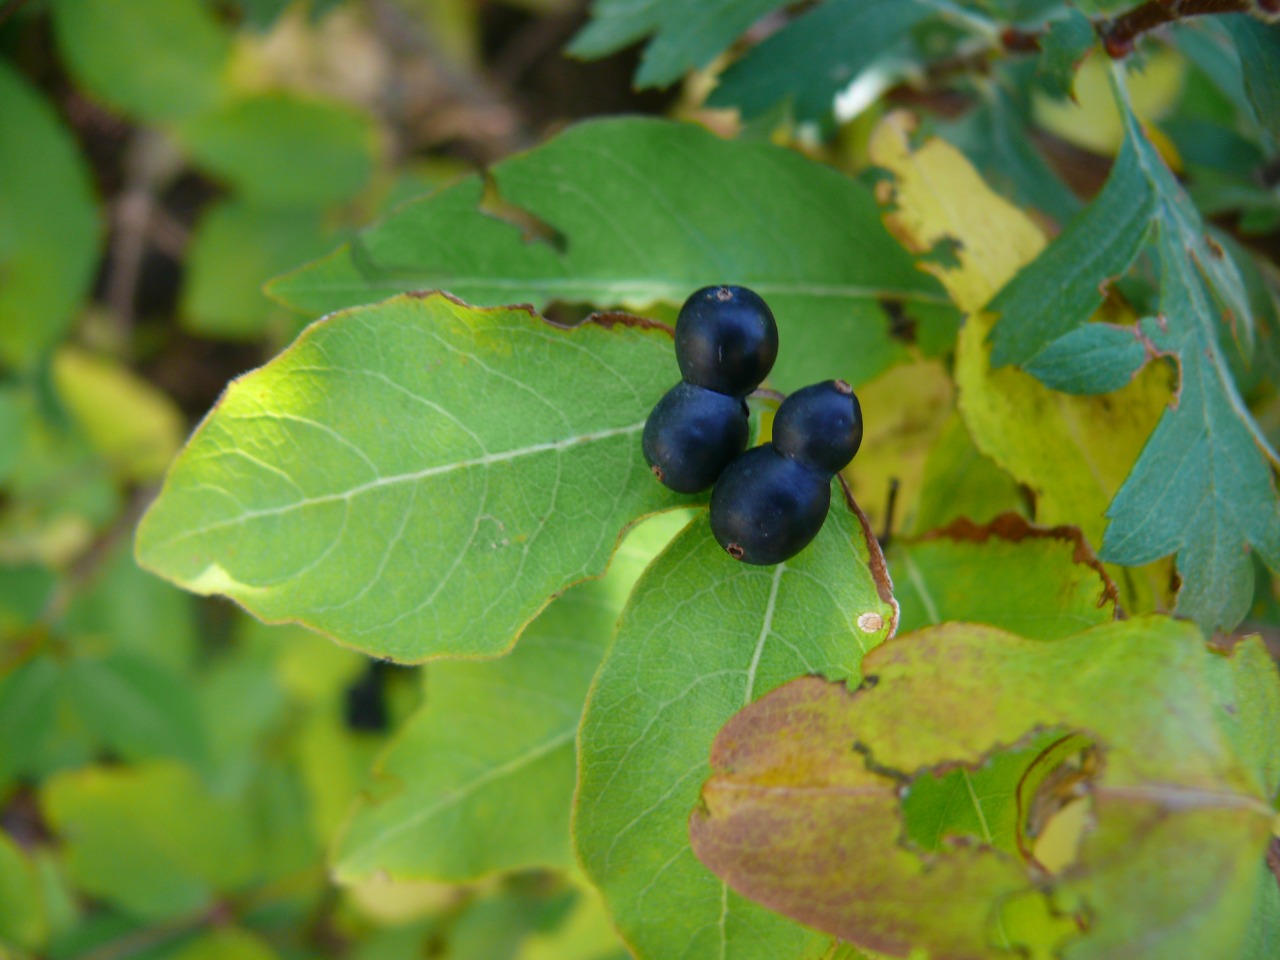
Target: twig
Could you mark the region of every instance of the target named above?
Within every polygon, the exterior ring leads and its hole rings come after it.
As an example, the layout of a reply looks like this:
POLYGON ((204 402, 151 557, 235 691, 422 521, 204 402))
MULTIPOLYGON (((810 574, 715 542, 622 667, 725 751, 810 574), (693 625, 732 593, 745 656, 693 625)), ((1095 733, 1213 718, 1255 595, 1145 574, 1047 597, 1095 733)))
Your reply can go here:
POLYGON ((1131 54, 1138 37, 1158 27, 1175 21, 1199 16, 1248 12, 1254 9, 1254 0, 1149 0, 1139 6, 1117 17, 1095 23, 1095 29, 1107 52, 1115 60, 1131 54))

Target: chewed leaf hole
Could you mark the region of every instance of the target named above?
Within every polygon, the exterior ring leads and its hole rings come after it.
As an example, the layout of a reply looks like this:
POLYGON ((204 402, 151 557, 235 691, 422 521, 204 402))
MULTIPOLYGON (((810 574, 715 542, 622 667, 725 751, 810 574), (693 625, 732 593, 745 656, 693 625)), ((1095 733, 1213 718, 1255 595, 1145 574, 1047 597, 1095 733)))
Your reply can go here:
POLYGON ((1076 860, 1082 838, 1092 818, 1090 786, 1099 771, 1099 756, 1096 744, 1086 735, 1060 729, 1036 731, 1015 746, 993 750, 976 766, 948 765, 918 774, 904 788, 901 801, 906 843, 924 851, 937 852, 959 844, 980 843, 1016 857, 1046 873, 1058 874, 1076 860))

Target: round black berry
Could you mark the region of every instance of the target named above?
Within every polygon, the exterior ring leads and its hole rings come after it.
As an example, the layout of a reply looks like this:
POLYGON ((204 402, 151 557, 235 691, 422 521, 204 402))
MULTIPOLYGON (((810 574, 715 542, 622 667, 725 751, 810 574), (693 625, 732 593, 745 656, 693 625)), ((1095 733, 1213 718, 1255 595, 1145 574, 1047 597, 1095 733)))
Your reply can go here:
POLYGON ((779 452, 830 475, 838 472, 850 463, 860 446, 863 434, 863 422, 859 401, 850 386, 841 379, 807 386, 789 395, 779 407, 773 423, 772 441, 779 452))
POLYGON ((645 425, 642 441, 644 455, 654 474, 666 486, 678 492, 693 493, 709 488, 732 459, 746 448, 748 437, 748 409, 744 400, 687 383, 681 382, 669 390, 654 408, 645 425))
POLYGON ((778 334, 774 317, 763 299, 749 289, 736 286, 704 287, 691 295, 684 304, 677 318, 675 337, 676 354, 682 377, 687 382, 733 396, 744 396, 757 388, 771 370, 778 352, 778 334))
POLYGON ((762 565, 775 564, 793 557, 812 541, 826 520, 830 501, 830 477, 794 459, 780 454, 768 443, 748 451, 725 468, 715 486, 711 501, 710 520, 713 533, 720 544, 733 557, 748 563, 762 565))

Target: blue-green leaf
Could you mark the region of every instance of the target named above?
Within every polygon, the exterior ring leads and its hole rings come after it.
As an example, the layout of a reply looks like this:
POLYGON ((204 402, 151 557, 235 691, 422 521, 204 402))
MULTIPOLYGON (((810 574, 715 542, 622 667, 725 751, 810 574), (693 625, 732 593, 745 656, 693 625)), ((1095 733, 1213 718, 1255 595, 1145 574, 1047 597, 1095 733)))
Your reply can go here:
POLYGON ((587 58, 600 57, 647 37, 652 37, 643 55, 635 82, 642 87, 668 85, 688 70, 705 66, 760 17, 787 4, 787 0, 700 0, 696 4, 683 0, 648 0, 639 4, 633 0, 595 0, 592 6, 592 20, 574 39, 568 48, 571 54, 587 58))
POLYGON ((789 99, 797 121, 820 120, 830 115, 835 96, 920 21, 934 12, 928 5, 911 0, 832 0, 813 9, 750 51, 746 56, 725 71, 708 101, 711 106, 738 107, 747 119, 766 113, 780 100, 789 99))
POLYGON ((1112 392, 1128 384, 1147 360, 1147 349, 1139 336, 1140 330, 1101 323, 1092 323, 1072 330, 1051 343, 1032 358, 1023 368, 1049 387, 1067 393, 1088 395, 1112 392))

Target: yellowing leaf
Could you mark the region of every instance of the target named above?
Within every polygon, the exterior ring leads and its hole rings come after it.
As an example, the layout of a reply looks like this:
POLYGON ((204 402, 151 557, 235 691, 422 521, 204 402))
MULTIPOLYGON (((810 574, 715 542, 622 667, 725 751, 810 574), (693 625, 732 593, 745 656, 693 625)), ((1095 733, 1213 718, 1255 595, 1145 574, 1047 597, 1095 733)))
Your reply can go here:
POLYGON ((93 445, 108 460, 115 474, 127 480, 148 481, 159 477, 177 452, 185 430, 182 415, 166 395, 123 367, 105 359, 69 347, 57 352, 54 363, 54 378, 59 394, 93 445))
MULTIPOLYGON (((1033 101, 1036 120, 1046 129, 1067 142, 1099 154, 1114 156, 1125 138, 1124 122, 1110 89, 1110 59, 1097 52, 1079 67, 1075 75, 1075 100, 1053 99, 1045 95, 1036 95, 1033 101)), ((1180 95, 1185 64, 1180 55, 1162 48, 1147 58, 1141 71, 1133 74, 1130 87, 1138 117, 1148 126, 1169 112, 1180 95)))
MULTIPOLYGON (((1045 246, 1045 237, 1028 217, 990 190, 959 152, 936 138, 914 151, 909 141, 911 122, 904 114, 889 117, 873 137, 871 151, 874 162, 894 173, 895 183, 883 185, 885 197, 897 205, 887 216, 890 227, 912 249, 924 252, 949 239, 960 243, 957 268, 934 263, 927 266, 944 284, 956 305, 968 314, 958 340, 955 370, 960 412, 977 448, 1037 494, 1037 521, 1047 525, 1078 524, 1094 548, 1102 542, 1106 507, 1131 468, 1170 397, 1169 373, 1158 365, 1147 368, 1124 389, 1099 397, 1070 396, 1048 389, 1030 375, 1014 368, 991 369, 989 336, 995 317, 978 311, 1024 265, 1034 259, 1045 246)), ((1150 604, 1151 589, 1139 593, 1150 604)))
POLYGON ((710 758, 715 770, 690 821, 696 855, 739 893, 857 945, 904 958, 918 950, 944 960, 985 960, 1062 933, 1050 915, 1065 914, 1077 924, 1064 955, 1074 960, 1256 958, 1267 956, 1250 946, 1255 916, 1278 896, 1257 881, 1272 836, 1280 745, 1257 727, 1280 711, 1280 679, 1259 641, 1245 642, 1226 657, 1206 646, 1195 626, 1159 616, 1105 625, 1062 640, 1031 640, 977 625, 949 624, 892 640, 863 658, 864 683, 855 691, 811 676, 792 682, 744 709, 720 732, 710 758), (1050 730, 1063 730, 1064 762, 1086 745, 1093 757, 1061 777, 1040 769, 1034 792, 988 799, 1016 815, 1017 845, 986 836, 934 846, 902 830, 915 785, 954 769, 975 771, 1050 730), (1079 846, 1072 863, 1056 876, 1031 860, 1030 821, 1049 800, 1061 802, 1065 842, 1046 830, 1043 848, 1079 846), (1072 834, 1070 802, 1087 798, 1091 814, 1082 834, 1072 834))

